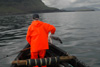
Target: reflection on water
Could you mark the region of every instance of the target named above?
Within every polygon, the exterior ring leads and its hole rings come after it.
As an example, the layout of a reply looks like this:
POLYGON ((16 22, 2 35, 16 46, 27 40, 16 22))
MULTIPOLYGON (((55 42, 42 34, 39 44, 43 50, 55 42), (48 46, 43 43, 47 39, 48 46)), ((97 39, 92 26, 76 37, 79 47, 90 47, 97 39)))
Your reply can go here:
POLYGON ((5 45, 0 45, 0 47, 7 46, 5 45))
POLYGON ((31 18, 28 18, 27 16, 24 16, 24 15, 2 16, 0 17, 0 42, 1 44, 4 44, 4 42, 10 42, 10 40, 21 39, 21 38, 25 37, 27 28, 26 26, 28 26, 28 24, 30 24, 30 23, 28 23, 29 21, 31 21, 31 18), (28 22, 27 21, 28 21, 28 22))
MULTIPOLYGON (((58 42, 54 41, 53 42, 55 45, 68 52, 71 54, 76 56, 81 60, 92 67, 99 67, 100 65, 100 59, 99 55, 100 51, 99 47, 100 47, 100 30, 99 32, 100 28, 100 12, 63 12, 59 13, 41 13, 40 16, 41 16, 40 19, 45 22, 52 24, 56 27, 57 30, 55 36, 59 36, 63 42, 63 44, 59 44, 58 42)), ((13 53, 21 50, 27 43, 25 39, 28 26, 31 24, 32 18, 32 14, 26 14, 22 15, 2 16, 0 16, 0 58, 13 53)), ((16 56, 17 55, 15 55, 8 58, 3 59, 5 60, 0 61, 0 67, 4 67, 6 66, 10 67, 11 62, 13 61, 16 56)))

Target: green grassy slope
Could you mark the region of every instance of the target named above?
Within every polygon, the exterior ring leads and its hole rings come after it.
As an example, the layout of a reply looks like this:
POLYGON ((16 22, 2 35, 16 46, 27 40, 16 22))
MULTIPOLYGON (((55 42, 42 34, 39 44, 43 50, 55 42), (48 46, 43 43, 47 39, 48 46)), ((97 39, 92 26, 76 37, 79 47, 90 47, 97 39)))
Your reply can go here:
POLYGON ((0 14, 10 14, 23 13, 28 13, 32 12, 30 13, 35 12, 42 12, 55 11, 59 9, 51 8, 50 8, 44 5, 44 2, 43 4, 41 0, 0 0, 0 14))

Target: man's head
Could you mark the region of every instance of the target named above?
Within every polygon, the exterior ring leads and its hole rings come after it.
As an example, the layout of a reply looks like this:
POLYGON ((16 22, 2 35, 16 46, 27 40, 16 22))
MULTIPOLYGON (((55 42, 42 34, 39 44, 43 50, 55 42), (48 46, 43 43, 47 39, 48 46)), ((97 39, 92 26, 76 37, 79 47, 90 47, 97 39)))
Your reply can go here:
POLYGON ((39 15, 38 14, 34 14, 33 17, 34 20, 38 20, 39 19, 39 15))

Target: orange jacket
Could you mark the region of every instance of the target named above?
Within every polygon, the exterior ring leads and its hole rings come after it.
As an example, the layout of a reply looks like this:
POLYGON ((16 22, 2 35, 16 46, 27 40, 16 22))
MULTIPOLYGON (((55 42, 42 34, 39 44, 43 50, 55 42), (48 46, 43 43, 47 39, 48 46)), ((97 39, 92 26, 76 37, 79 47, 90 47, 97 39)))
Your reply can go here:
POLYGON ((34 21, 32 21, 32 23, 29 27, 27 32, 26 39, 30 45, 31 47, 31 52, 36 52, 40 50, 47 49, 49 49, 48 40, 48 34, 50 31, 53 35, 55 32, 56 28, 54 26, 47 23, 41 22, 43 21, 36 20, 34 21))

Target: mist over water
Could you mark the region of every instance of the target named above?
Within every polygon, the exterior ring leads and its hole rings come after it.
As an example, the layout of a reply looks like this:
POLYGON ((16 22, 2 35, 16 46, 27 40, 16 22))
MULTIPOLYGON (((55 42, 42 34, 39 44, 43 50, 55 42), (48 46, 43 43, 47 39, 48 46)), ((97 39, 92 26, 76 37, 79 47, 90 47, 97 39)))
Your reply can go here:
POLYGON ((100 0, 42 0, 42 2, 46 5, 50 7, 54 7, 59 9, 63 9, 67 10, 67 8, 81 7, 89 7, 96 8, 100 9, 100 0))

